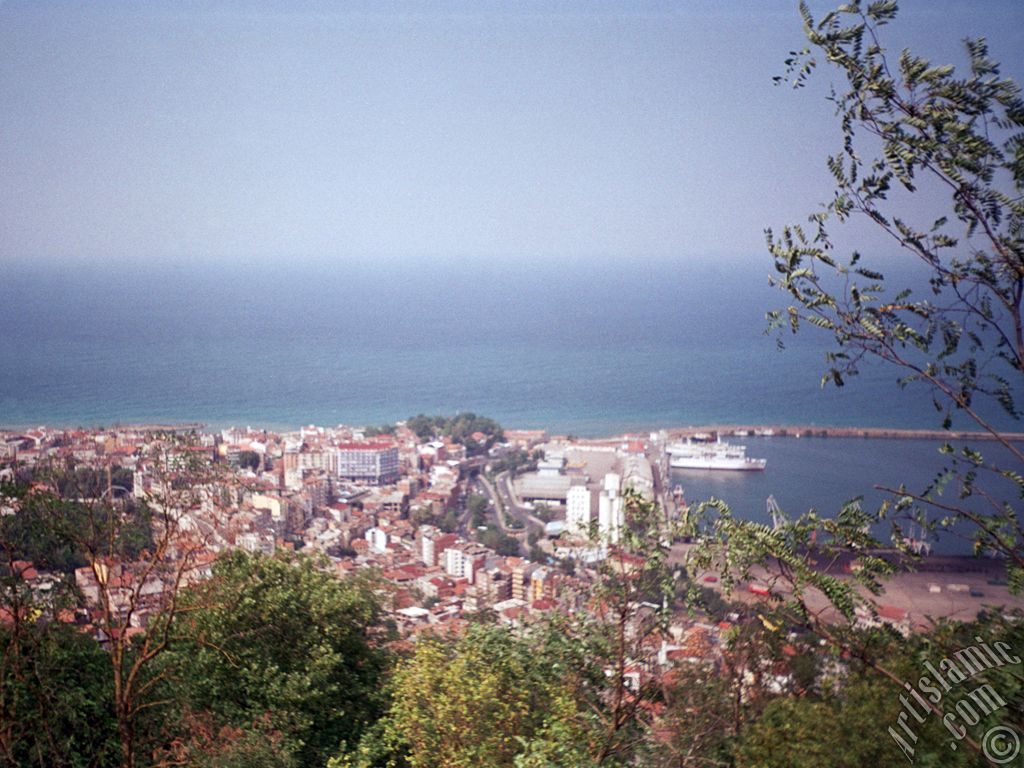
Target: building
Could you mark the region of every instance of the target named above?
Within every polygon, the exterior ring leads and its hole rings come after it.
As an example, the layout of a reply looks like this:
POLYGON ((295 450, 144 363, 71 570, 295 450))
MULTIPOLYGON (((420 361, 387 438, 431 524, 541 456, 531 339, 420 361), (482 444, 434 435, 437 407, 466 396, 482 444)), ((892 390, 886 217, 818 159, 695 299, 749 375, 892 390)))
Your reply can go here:
POLYGON ((546 598, 551 600, 555 595, 555 576, 553 572, 547 568, 543 567, 539 567, 532 574, 529 586, 529 602, 532 603, 546 598))
POLYGON ((399 467, 399 454, 397 446, 386 443, 364 442, 366 443, 347 443, 336 446, 336 474, 343 479, 379 485, 392 483, 398 480, 400 474, 399 467))
POLYGON ((447 574, 455 578, 465 578, 465 559, 463 550, 460 548, 453 547, 445 549, 442 553, 441 561, 447 574))
POLYGON ((463 545, 445 549, 442 554, 442 563, 446 573, 456 579, 465 578, 470 584, 474 583, 475 572, 483 568, 486 560, 486 550, 478 547, 468 547, 463 545))
POLYGON ((448 548, 454 546, 458 539, 455 534, 443 533, 434 526, 423 525, 419 527, 416 535, 419 558, 426 566, 431 567, 441 563, 442 553, 448 548))
POLYGON ((371 527, 365 534, 365 538, 370 547, 371 551, 378 553, 387 552, 388 538, 387 532, 378 527, 371 527))
POLYGON ((540 566, 529 561, 522 560, 512 567, 512 598, 526 602, 528 600, 533 574, 540 566))
POLYGON ((591 519, 591 505, 592 495, 590 490, 584 485, 574 485, 568 489, 566 499, 566 529, 569 535, 578 538, 588 538, 591 519))
POLYGON ((598 524, 600 538, 602 542, 614 544, 619 541, 624 521, 623 500, 620 494, 621 477, 614 473, 607 473, 604 478, 603 487, 598 498, 598 524))

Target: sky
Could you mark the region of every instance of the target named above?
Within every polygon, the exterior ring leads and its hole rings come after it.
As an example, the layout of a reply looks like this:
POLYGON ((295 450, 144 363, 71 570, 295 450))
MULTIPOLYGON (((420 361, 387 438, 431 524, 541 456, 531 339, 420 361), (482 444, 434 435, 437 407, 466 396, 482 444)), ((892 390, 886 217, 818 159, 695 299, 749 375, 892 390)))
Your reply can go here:
MULTIPOLYGON (((61 2, 0 0, 0 264, 52 266, 174 264, 187 266, 434 262, 489 263, 654 259, 720 262, 764 251, 763 228, 801 220, 830 194, 823 158, 838 147, 837 127, 824 97, 831 75, 820 70, 813 87, 799 91, 772 85, 789 51, 804 45, 795 1, 737 0, 730 2, 187 2, 61 2)), ((1014 0, 906 0, 888 39, 941 61, 959 59, 964 36, 985 35, 1006 73, 1024 80, 1024 5, 1014 0)))

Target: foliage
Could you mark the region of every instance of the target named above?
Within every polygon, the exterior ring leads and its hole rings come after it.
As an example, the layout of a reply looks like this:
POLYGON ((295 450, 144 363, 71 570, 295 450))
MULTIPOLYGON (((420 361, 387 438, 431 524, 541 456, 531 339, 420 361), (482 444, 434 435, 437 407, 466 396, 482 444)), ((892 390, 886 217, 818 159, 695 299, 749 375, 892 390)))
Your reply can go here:
POLYGON ((46 768, 84 768, 88 766, 116 766, 120 760, 117 723, 113 709, 113 695, 107 655, 93 639, 75 628, 43 621, 13 623, 0 628, 0 647, 3 651, 3 665, 0 671, 0 758, 4 765, 46 768))
POLYGON ((444 514, 437 522, 438 527, 444 532, 449 533, 457 531, 459 524, 459 520, 458 516, 454 510, 449 509, 444 514))
POLYGON ((334 761, 335 766, 409 766, 413 768, 469 768, 545 764, 516 760, 524 752, 536 754, 551 746, 555 721, 564 725, 575 713, 575 702, 565 694, 573 690, 566 677, 575 675, 575 665, 567 665, 554 636, 545 633, 535 637, 520 637, 496 625, 473 623, 463 637, 454 640, 435 636, 422 637, 412 657, 398 666, 393 683, 393 702, 381 725, 355 751, 334 761))
POLYGON ((810 47, 788 60, 794 85, 803 86, 820 56, 845 77, 845 89, 831 95, 843 134, 843 148, 826 163, 835 181, 834 199, 810 218, 811 230, 789 225, 779 237, 767 233, 777 275, 772 282, 789 296, 790 307, 769 314, 772 327, 797 332, 807 323, 830 334, 834 342, 824 380, 841 386, 868 360, 880 361, 899 372, 901 385, 919 387, 942 414, 946 430, 961 416, 992 440, 986 447, 944 445, 948 463, 928 489, 891 488, 898 507, 926 527, 948 529, 966 521, 973 531, 976 552, 991 550, 1008 559, 1011 586, 1024 588, 1024 529, 1013 508, 1024 498, 1024 448, 1000 426, 1021 420, 1017 399, 1024 384, 1024 327, 1021 310, 1024 281, 1024 109, 1018 84, 1001 75, 982 38, 965 41, 970 71, 960 76, 952 65, 936 65, 906 50, 894 57, 881 45, 880 29, 896 17, 896 2, 848 3, 815 22, 805 4, 800 6, 810 47), (840 257, 832 229, 856 217, 878 227, 894 246, 894 253, 840 257), (916 221, 914 197, 936 208, 926 222, 916 221))
MULTIPOLYGON (((130 499, 117 500, 116 504, 98 506, 76 500, 81 497, 80 491, 72 491, 72 498, 68 499, 46 488, 33 489, 25 483, 3 485, 0 493, 17 504, 18 514, 0 517, 0 537, 7 555, 12 559, 28 560, 40 568, 69 574, 88 563, 88 553, 105 546, 110 553, 129 559, 137 557, 140 552, 153 545, 152 512, 146 504, 130 499), (117 509, 117 514, 93 514, 100 507, 111 510, 117 509)), ((75 488, 63 470, 59 469, 49 474, 39 474, 53 487, 75 488)))
POLYGON ((476 494, 469 495, 467 503, 467 510, 470 515, 471 526, 475 528, 482 526, 486 524, 486 515, 489 505, 489 501, 488 497, 476 494))
POLYGON ((386 662, 373 637, 380 623, 380 608, 371 584, 352 579, 341 581, 322 569, 311 558, 282 554, 267 558, 234 550, 218 559, 211 579, 188 590, 182 597, 181 636, 163 663, 173 672, 175 694, 185 712, 204 713, 219 727, 246 729, 256 722, 266 721, 265 733, 280 734, 279 752, 293 754, 302 765, 321 765, 342 746, 355 743, 365 728, 378 716, 382 705, 379 683, 386 662))
POLYGON ((237 458, 234 462, 235 466, 244 469, 255 470, 259 468, 260 464, 260 454, 255 451, 248 450, 239 452, 237 458))
POLYGON ((407 420, 407 426, 422 440, 435 439, 439 437, 447 437, 465 446, 469 455, 476 455, 484 453, 503 437, 502 428, 496 421, 470 412, 465 412, 450 416, 427 416, 420 414, 407 420), (472 436, 479 432, 485 437, 479 442, 472 436))
MULTIPOLYGON (((903 766, 908 759, 886 732, 888 725, 894 722, 901 705, 899 699, 890 691, 877 685, 876 681, 861 678, 846 683, 838 696, 825 699, 780 697, 769 704, 763 716, 746 731, 737 752, 737 766, 804 768, 827 765, 843 768, 859 768, 863 766, 903 766)), ((935 732, 936 720, 930 733, 933 749, 941 735, 935 732)), ((961 764, 951 752, 949 765, 961 764)), ((939 749, 949 750, 944 743, 939 749)))
MULTIPOLYGON (((929 398, 941 413, 944 430, 966 418, 990 440, 984 448, 948 443, 940 450, 947 462, 927 489, 884 488, 892 497, 871 513, 853 499, 831 518, 811 512, 781 519, 773 526, 738 520, 721 500, 706 501, 687 519, 700 543, 689 565, 693 571, 715 570, 728 590, 755 579, 766 589, 774 623, 811 629, 832 649, 863 660, 868 668, 899 687, 913 674, 886 633, 857 630, 858 618, 872 615, 885 578, 911 558, 901 527, 909 518, 929 532, 969 525, 977 551, 990 550, 1005 556, 1012 588, 1024 587, 1024 536, 1015 508, 1024 497, 1023 452, 1002 426, 1020 419, 1015 397, 1024 382, 1024 347, 1020 308, 1024 279, 1021 190, 1024 183, 1024 108, 1016 83, 1001 77, 982 40, 967 41, 970 72, 961 78, 951 66, 936 66, 904 50, 894 61, 880 41, 881 29, 896 17, 896 2, 849 3, 815 21, 804 3, 800 6, 810 47, 788 60, 794 85, 803 86, 820 59, 837 69, 846 81, 832 96, 843 137, 842 149, 827 162, 836 184, 834 198, 810 219, 810 230, 795 225, 767 237, 776 272, 772 282, 788 296, 790 307, 769 314, 770 328, 797 334, 807 327, 830 334, 833 345, 822 382, 842 386, 869 360, 898 371, 900 384, 929 398), (882 231, 893 245, 892 253, 841 255, 836 229, 857 217, 882 231), (907 555, 902 561, 882 558, 872 529, 890 520, 893 543, 907 555), (944 200, 925 225, 914 221, 918 198, 928 206, 944 200), (810 605, 831 607, 832 622, 810 605)), ((794 764, 801 757, 784 745, 808 744, 807 761, 837 760, 832 743, 842 744, 850 765, 889 761, 888 745, 852 745, 863 733, 843 731, 842 718, 860 719, 856 684, 842 713, 843 703, 780 702, 748 743, 761 742, 761 757, 747 764, 794 764)), ((978 752, 981 746, 968 735, 964 744, 978 752)), ((893 695, 880 685, 871 696, 893 695)), ((944 710, 936 703, 930 711, 940 719, 944 710)))
POLYGON ((609 555, 599 564, 591 595, 591 616, 585 619, 584 631, 607 675, 607 687, 600 695, 604 705, 591 753, 597 765, 629 760, 636 744, 651 724, 651 703, 660 695, 656 685, 643 683, 636 691, 629 687, 628 668, 646 657, 649 644, 667 636, 675 590, 675 576, 668 559, 675 533, 656 503, 647 501, 629 488, 623 498, 625 523, 617 543, 599 542, 609 555))
POLYGON ((477 539, 482 545, 487 547, 500 555, 507 556, 519 555, 520 551, 520 544, 518 539, 502 532, 493 524, 489 524, 484 531, 477 531, 477 539))
MULTIPOLYGON (((901 695, 920 713, 922 709, 905 690, 879 684, 878 677, 855 661, 842 686, 809 696, 776 698, 768 704, 762 717, 745 730, 736 751, 737 768, 830 765, 852 768, 868 765, 895 767, 909 764, 931 766, 973 766, 987 763, 968 750, 951 748, 951 733, 935 713, 926 713, 924 723, 904 714, 917 739, 912 741, 898 725, 900 713, 907 710, 901 695), (889 731, 890 726, 914 749, 911 755, 906 754, 889 731)), ((1012 644, 1021 642, 1021 630, 1016 624, 958 624, 943 625, 934 635, 918 637, 909 642, 898 642, 891 637, 881 641, 891 667, 918 687, 919 676, 931 674, 923 665, 927 661, 936 665, 959 649, 976 644, 980 634, 991 643, 998 637, 1012 644)), ((1009 704, 975 728, 979 734, 996 723, 1020 727, 1021 682, 1018 669, 1004 668, 987 672, 947 694, 950 701, 944 704, 946 711, 954 712, 953 705, 980 684, 989 683, 1009 704)))
POLYGON ((491 466, 491 471, 496 474, 507 471, 511 473, 513 477, 518 473, 522 471, 532 471, 536 469, 537 463, 537 458, 529 453, 524 449, 517 449, 506 454, 499 459, 493 462, 491 466))
POLYGON ((202 452, 193 451, 193 438, 154 434, 148 452, 139 459, 147 465, 153 486, 141 492, 141 501, 109 493, 89 494, 68 483, 67 467, 55 466, 36 468, 36 487, 15 493, 17 508, 12 529, 20 527, 32 534, 24 540, 41 547, 40 565, 52 556, 65 559, 65 569, 84 561, 82 575, 93 583, 88 607, 92 633, 105 644, 122 767, 133 768, 148 750, 145 721, 166 702, 155 695, 163 674, 157 669, 159 658, 167 649, 177 610, 178 594, 197 567, 200 555, 205 552, 211 528, 194 526, 191 511, 201 509, 214 519, 227 490, 222 477, 202 452), (64 498, 54 491, 70 487, 71 498, 64 498))
POLYGON ((549 506, 549 505, 543 502, 537 502, 534 506, 534 516, 546 523, 554 519, 554 512, 549 506))
POLYGON ((133 474, 131 470, 123 467, 111 467, 109 477, 106 471, 88 466, 65 466, 52 473, 50 479, 59 497, 71 499, 83 497, 90 498, 98 498, 110 489, 117 493, 131 492, 133 488, 133 474))
POLYGON ((671 673, 663 684, 659 701, 663 709, 649 732, 645 765, 676 768, 727 764, 734 730, 734 682, 728 679, 712 666, 701 663, 682 665, 671 673))

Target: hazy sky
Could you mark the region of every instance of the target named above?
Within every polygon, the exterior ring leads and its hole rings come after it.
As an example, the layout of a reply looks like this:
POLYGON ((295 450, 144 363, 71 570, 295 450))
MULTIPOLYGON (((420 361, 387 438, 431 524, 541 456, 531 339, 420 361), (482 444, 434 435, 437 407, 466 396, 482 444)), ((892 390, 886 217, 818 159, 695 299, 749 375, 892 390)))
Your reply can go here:
MULTIPOLYGON (((624 258, 717 259, 763 251, 763 227, 802 219, 830 189, 822 158, 836 146, 836 129, 821 91, 796 91, 771 85, 788 51, 802 45, 801 21, 791 0, 599 3, 60 2, 0 0, 0 263, 208 262, 454 258, 467 260, 624 258)), ((985 35, 1007 74, 1024 76, 1024 5, 1017 0, 906 0, 890 39, 944 61, 958 55, 964 35, 985 35)))

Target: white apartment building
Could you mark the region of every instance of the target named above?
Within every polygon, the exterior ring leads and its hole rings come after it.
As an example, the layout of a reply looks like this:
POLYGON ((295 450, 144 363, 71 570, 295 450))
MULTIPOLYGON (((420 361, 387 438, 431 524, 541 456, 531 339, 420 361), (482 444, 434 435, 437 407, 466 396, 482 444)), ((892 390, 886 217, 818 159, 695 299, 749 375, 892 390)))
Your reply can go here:
POLYGON ((620 540, 624 519, 623 500, 620 493, 621 483, 621 477, 614 473, 608 473, 604 479, 603 488, 599 495, 598 504, 598 520, 599 534, 602 542, 616 544, 620 540))
POLYGON ((591 518, 591 510, 592 492, 584 485, 575 485, 568 489, 566 497, 566 529, 570 536, 584 538, 588 537, 591 518))

